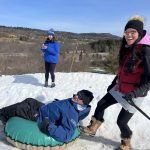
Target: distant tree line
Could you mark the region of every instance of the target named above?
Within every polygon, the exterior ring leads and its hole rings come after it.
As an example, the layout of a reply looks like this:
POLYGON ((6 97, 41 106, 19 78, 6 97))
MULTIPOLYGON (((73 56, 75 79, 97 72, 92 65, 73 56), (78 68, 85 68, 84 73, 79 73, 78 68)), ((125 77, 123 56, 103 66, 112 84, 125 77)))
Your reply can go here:
POLYGON ((118 39, 120 40, 116 39, 102 39, 95 42, 92 42, 90 43, 91 47, 95 53, 102 52, 110 52, 115 49, 118 48, 119 44, 120 46, 120 41, 122 40, 118 39))
POLYGON ((91 47, 95 53, 108 53, 108 55, 106 55, 105 59, 95 59, 91 62, 93 66, 100 67, 100 68, 105 70, 106 72, 115 74, 117 72, 118 64, 118 54, 121 42, 121 39, 105 39, 103 40, 98 40, 100 41, 90 43, 91 47))

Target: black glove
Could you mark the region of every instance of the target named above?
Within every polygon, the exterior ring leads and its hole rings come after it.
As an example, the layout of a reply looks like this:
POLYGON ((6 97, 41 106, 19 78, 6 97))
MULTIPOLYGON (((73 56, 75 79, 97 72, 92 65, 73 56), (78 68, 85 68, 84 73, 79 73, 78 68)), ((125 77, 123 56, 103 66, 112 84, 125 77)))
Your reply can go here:
POLYGON ((126 94, 125 94, 124 98, 127 100, 131 100, 136 97, 135 96, 134 92, 130 92, 126 94))
POLYGON ((47 117, 41 122, 40 127, 40 129, 43 133, 48 134, 48 126, 50 125, 49 120, 47 117))
POLYGON ((134 92, 130 92, 126 94, 122 97, 128 102, 128 103, 132 105, 133 103, 132 99, 135 98, 135 93, 134 92))

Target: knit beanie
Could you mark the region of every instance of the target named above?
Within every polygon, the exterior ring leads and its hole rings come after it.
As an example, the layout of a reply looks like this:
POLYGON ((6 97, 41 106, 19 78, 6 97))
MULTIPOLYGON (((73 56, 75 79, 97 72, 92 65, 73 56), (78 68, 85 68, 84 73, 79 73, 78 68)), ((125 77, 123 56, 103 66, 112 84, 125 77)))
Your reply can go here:
POLYGON ((78 92, 77 93, 77 94, 79 98, 79 99, 83 100, 83 103, 87 105, 91 102, 94 97, 92 92, 91 92, 87 90, 82 90, 78 92))
POLYGON ((50 35, 54 36, 55 35, 54 30, 55 29, 50 28, 52 29, 48 30, 48 35, 50 35))
POLYGON ((140 36, 141 34, 142 36, 144 23, 144 18, 143 18, 139 16, 135 16, 131 18, 127 23, 124 30, 125 31, 129 28, 131 28, 136 29, 140 36))

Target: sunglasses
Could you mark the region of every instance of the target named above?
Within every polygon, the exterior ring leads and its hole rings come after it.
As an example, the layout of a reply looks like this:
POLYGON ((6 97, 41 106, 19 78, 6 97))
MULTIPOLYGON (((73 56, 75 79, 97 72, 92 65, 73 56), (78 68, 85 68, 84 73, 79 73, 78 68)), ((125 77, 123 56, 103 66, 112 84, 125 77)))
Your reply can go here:
POLYGON ((73 97, 78 96, 76 97, 80 100, 82 100, 82 98, 80 94, 73 94, 73 97))

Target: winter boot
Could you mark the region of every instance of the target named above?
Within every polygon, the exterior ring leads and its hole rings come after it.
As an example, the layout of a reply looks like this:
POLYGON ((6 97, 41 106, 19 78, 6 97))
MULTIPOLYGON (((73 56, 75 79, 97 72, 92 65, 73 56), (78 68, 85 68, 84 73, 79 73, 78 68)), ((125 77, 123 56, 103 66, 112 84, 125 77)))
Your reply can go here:
POLYGON ((115 150, 130 150, 131 146, 131 138, 125 138, 121 140, 121 144, 120 147, 115 150))
POLYGON ((50 87, 52 88, 56 86, 54 82, 52 82, 50 87))
POLYGON ((93 117, 92 117, 90 122, 90 126, 89 124, 88 126, 83 128, 82 131, 84 133, 88 135, 94 136, 96 133, 97 130, 101 125, 103 123, 97 120, 93 117))
POLYGON ((44 87, 48 87, 48 81, 45 81, 44 87))

